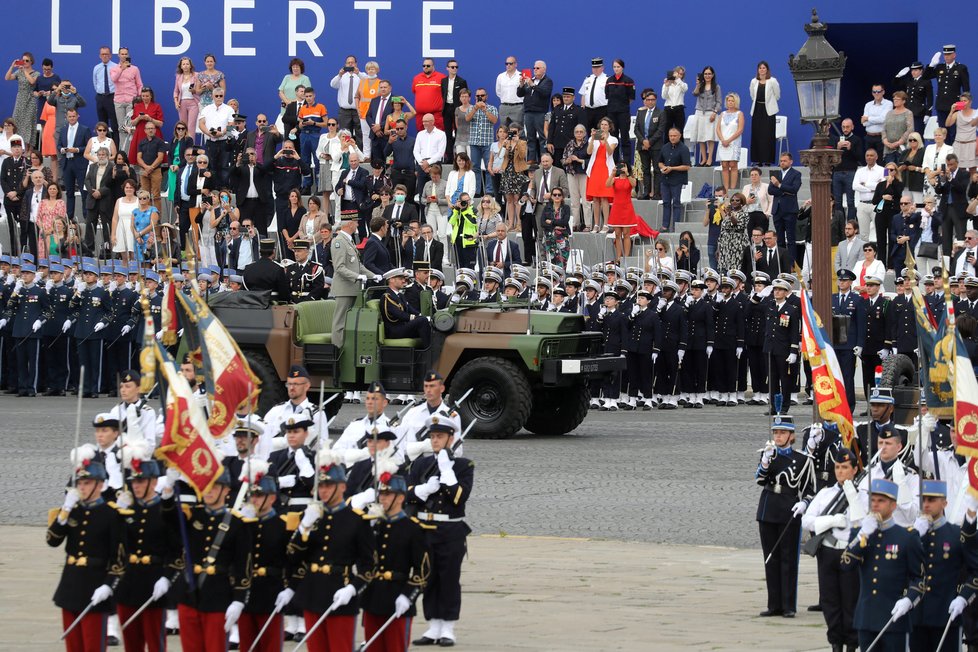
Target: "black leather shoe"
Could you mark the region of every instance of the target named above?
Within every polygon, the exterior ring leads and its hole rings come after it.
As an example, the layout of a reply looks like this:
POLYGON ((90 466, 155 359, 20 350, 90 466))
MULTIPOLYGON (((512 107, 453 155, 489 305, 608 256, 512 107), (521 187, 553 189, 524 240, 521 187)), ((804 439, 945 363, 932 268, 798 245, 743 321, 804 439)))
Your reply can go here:
POLYGON ((166 632, 167 636, 175 636, 179 635, 179 629, 177 628, 166 628, 166 632))
POLYGON ((62 390, 49 390, 45 395, 49 397, 64 397, 66 393, 62 390))
POLYGON ((290 641, 294 640, 294 633, 289 632, 285 631, 287 632, 284 632, 284 640, 286 641, 290 641))
POLYGON ((94 398, 98 398, 98 394, 94 393, 84 393, 83 397, 89 399, 94 398))
POLYGON ((769 609, 759 613, 759 617, 768 617, 779 616, 784 613, 780 610, 769 609))
POLYGON ((822 608, 820 604, 815 604, 807 607, 807 611, 812 612, 821 612, 822 608))
POLYGON ((795 618, 796 612, 794 611, 786 611, 781 615, 785 618, 795 618))
POLYGON ((440 639, 434 639, 424 636, 420 638, 413 641, 412 640, 412 644, 418 646, 429 646, 439 644, 440 639))
POLYGON ((447 638, 440 638, 438 641, 438 645, 441 647, 450 647, 455 646, 455 640, 447 638))
POLYGON ((119 640, 116 636, 108 635, 106 641, 107 646, 118 646, 119 644, 119 640))

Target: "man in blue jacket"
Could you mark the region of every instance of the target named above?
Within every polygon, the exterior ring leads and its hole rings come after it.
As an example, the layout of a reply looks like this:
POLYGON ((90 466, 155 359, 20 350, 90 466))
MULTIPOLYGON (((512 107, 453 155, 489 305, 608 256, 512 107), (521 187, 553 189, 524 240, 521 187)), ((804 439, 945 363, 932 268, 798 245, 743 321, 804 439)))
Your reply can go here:
POLYGON ((768 192, 773 197, 772 212, 773 223, 778 234, 778 244, 786 248, 788 256, 788 272, 792 268, 796 253, 795 248, 795 240, 797 217, 799 208, 797 195, 801 187, 801 172, 792 168, 793 161, 792 156, 789 152, 783 152, 780 158, 779 165, 780 169, 773 172, 770 177, 768 192))

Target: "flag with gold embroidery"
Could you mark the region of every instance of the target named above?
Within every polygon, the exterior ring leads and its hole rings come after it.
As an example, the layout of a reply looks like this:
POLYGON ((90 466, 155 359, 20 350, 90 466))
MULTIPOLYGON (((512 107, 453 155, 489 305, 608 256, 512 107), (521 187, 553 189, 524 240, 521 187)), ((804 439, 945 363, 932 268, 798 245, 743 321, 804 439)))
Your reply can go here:
POLYGON ((925 372, 922 376, 924 395, 929 412, 939 419, 952 419, 954 415, 954 381, 952 370, 955 354, 953 325, 949 331, 949 321, 942 310, 938 317, 931 314, 918 288, 914 286, 913 295, 916 316, 917 332, 920 345, 920 367, 925 372))

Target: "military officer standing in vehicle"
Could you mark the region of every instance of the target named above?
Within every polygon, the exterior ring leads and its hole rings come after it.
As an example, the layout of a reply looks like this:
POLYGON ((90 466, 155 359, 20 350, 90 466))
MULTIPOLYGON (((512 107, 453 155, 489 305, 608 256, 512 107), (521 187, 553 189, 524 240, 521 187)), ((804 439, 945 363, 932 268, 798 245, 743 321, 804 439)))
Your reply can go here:
MULTIPOLYGON (((856 361, 863 353, 866 334, 866 302, 859 294, 851 291, 852 282, 856 280, 856 276, 851 270, 841 269, 837 271, 838 293, 833 295, 832 300, 833 315, 849 317, 844 341, 833 342, 833 347, 842 372, 848 401, 851 413, 855 413, 856 402, 854 382, 856 367, 856 361)), ((866 372, 864 367, 864 378, 866 372)))
POLYGON ((332 241, 331 257, 334 268, 334 274, 330 294, 336 301, 332 326, 332 344, 339 349, 343 346, 347 315, 362 291, 362 286, 370 276, 376 283, 381 279, 362 264, 353 237, 358 227, 358 219, 355 213, 345 216, 339 223, 338 231, 332 241))
POLYGON ((325 299, 327 292, 323 267, 309 259, 310 241, 303 239, 296 239, 293 243, 293 250, 295 257, 295 262, 286 269, 289 278, 291 290, 291 303, 295 304, 308 301, 325 299))

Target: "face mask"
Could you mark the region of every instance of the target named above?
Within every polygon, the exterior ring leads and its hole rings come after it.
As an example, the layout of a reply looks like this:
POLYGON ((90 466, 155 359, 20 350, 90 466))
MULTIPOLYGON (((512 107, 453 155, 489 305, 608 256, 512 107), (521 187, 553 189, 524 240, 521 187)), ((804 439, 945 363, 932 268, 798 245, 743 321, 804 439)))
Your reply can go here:
POLYGON ((395 195, 393 200, 397 203, 404 203, 405 199, 405 195, 395 195))

